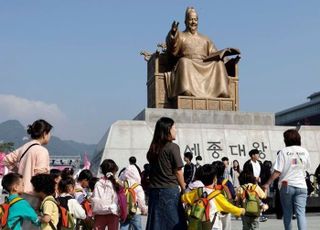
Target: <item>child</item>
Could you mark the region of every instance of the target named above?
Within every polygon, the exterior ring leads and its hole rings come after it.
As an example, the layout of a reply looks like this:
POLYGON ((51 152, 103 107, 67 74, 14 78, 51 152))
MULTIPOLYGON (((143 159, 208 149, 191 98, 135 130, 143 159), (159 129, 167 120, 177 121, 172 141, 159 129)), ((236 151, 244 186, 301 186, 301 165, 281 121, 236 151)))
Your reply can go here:
POLYGON ((100 166, 101 172, 104 176, 96 183, 92 196, 92 207, 95 221, 94 226, 94 230, 104 230, 107 226, 109 230, 118 230, 119 224, 119 207, 118 196, 117 194, 120 190, 120 185, 116 181, 114 176, 118 170, 118 167, 114 161, 110 159, 105 159, 100 166))
POLYGON ((9 192, 8 202, 12 202, 16 200, 14 204, 11 205, 9 209, 9 213, 7 221, 7 225, 10 229, 17 230, 21 230, 21 225, 24 220, 28 220, 32 222, 35 226, 40 226, 40 221, 34 209, 30 205, 27 201, 19 197, 24 191, 24 186, 21 174, 15 173, 9 173, 3 177, 2 181, 2 185, 5 190, 9 192))
POLYGON ((31 182, 34 188, 35 193, 39 196, 42 201, 40 207, 40 211, 42 215, 42 220, 41 229, 44 230, 53 230, 57 229, 57 225, 59 220, 59 212, 58 207, 55 202, 55 198, 53 197, 55 193, 55 182, 52 176, 48 174, 38 174, 34 176, 33 176, 31 180, 31 182))
MULTIPOLYGON (((240 186, 237 192, 237 200, 239 200, 243 202, 246 197, 245 193, 248 191, 254 191, 260 199, 265 199, 266 198, 266 194, 265 193, 256 182, 256 178, 254 176, 252 172, 248 171, 247 172, 243 171, 240 174, 239 178, 240 186)), ((247 215, 242 216, 243 230, 254 230, 252 229, 258 230, 259 228, 259 219, 260 213, 256 216, 251 216, 247 214, 247 215)), ((268 209, 268 205, 265 204, 261 202, 261 200, 259 202, 262 211, 266 211, 268 209)))
MULTIPOLYGON (((216 189, 220 189, 228 200, 229 202, 233 202, 236 197, 236 193, 234 189, 234 187, 232 183, 229 179, 229 175, 226 171, 226 166, 228 163, 228 159, 229 158, 226 157, 222 158, 225 161, 214 161, 212 164, 215 168, 217 172, 217 178, 216 189), (225 179, 224 176, 228 176, 225 179)), ((223 213, 221 216, 222 226, 223 230, 230 230, 231 228, 231 217, 230 213, 223 213)))
POLYGON ((90 191, 89 186, 89 182, 93 176, 90 170, 86 169, 85 169, 81 171, 77 179, 78 182, 77 183, 75 187, 75 199, 81 204, 88 196, 90 191))
POLYGON ((74 195, 75 187, 75 181, 72 177, 68 176, 66 176, 61 179, 58 185, 59 193, 60 194, 57 200, 60 204, 62 207, 66 208, 73 217, 74 219, 75 225, 77 220, 78 219, 85 219, 86 215, 85 211, 82 207, 73 196, 74 195))
POLYGON ((144 191, 141 185, 140 186, 141 180, 140 176, 138 172, 138 171, 134 165, 129 165, 126 169, 121 175, 120 180, 123 181, 123 184, 128 183, 129 188, 136 185, 137 186, 134 190, 136 196, 137 206, 138 208, 136 213, 132 215, 131 219, 129 218, 123 223, 120 224, 120 229, 123 230, 129 229, 134 228, 132 229, 140 230, 142 229, 141 222, 141 215, 139 214, 146 215, 148 211, 145 202, 145 196, 144 191))
POLYGON ((186 192, 188 192, 192 190, 200 187, 204 187, 204 186, 201 180, 203 173, 203 169, 201 165, 196 171, 195 173, 194 180, 190 183, 188 185, 186 189, 186 192))
POLYGON ((55 196, 54 196, 55 198, 58 197, 59 193, 58 189, 58 185, 61 179, 61 171, 58 169, 51 169, 50 172, 50 174, 53 178, 56 184, 55 187, 55 196))
MULTIPOLYGON (((243 215, 245 211, 243 208, 239 208, 235 206, 228 202, 226 198, 219 192, 215 197, 209 200, 209 217, 212 227, 214 230, 218 229, 222 229, 222 225, 220 217, 220 212, 226 212, 231 213, 237 216, 243 215)), ((202 178, 200 179, 204 186, 202 191, 206 193, 209 197, 212 192, 215 192, 214 188, 216 179, 216 170, 212 165, 207 164, 201 167, 202 171, 202 178)), ((194 189, 182 195, 182 200, 185 204, 192 205, 198 198, 198 189, 194 189)))
POLYGON ((87 218, 78 222, 79 229, 82 227, 83 230, 92 230, 94 225, 94 221, 93 217, 91 201, 92 192, 90 192, 94 190, 95 185, 99 179, 100 178, 94 177, 92 177, 89 181, 89 192, 86 193, 86 196, 81 205, 85 211, 86 215, 87 218))

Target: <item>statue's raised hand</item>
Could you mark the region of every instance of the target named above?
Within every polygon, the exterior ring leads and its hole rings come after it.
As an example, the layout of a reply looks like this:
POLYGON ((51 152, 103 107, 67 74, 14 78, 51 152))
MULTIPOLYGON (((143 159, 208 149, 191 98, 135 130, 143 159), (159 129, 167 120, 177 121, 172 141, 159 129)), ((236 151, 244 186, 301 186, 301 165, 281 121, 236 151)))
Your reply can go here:
POLYGON ((178 30, 179 22, 173 21, 171 28, 171 33, 174 37, 175 35, 178 30))

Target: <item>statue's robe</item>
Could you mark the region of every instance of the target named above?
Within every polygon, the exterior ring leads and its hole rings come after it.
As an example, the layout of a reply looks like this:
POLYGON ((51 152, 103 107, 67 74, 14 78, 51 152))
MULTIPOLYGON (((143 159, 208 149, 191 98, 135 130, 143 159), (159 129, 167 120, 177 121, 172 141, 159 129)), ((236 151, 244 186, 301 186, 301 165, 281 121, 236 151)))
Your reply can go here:
POLYGON ((173 70, 173 71, 165 73, 166 81, 166 86, 169 98, 173 98, 179 95, 191 95, 203 98, 229 97, 228 75, 223 61, 208 61, 204 62, 203 60, 211 54, 217 51, 216 47, 211 40, 207 37, 198 33, 192 34, 186 31, 183 32, 177 31, 176 35, 172 36, 170 32, 167 37, 167 51, 179 59, 173 70))

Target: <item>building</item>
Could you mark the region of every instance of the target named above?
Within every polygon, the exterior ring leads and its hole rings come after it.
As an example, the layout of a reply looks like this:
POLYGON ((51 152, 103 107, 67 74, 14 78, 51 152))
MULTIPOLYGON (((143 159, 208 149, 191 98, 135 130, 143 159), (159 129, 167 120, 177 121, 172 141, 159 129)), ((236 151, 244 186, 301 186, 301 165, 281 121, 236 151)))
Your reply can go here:
POLYGON ((50 156, 50 168, 54 168, 62 170, 65 168, 73 168, 76 173, 81 167, 81 156, 79 155, 77 156, 50 156))
POLYGON ((276 113, 275 115, 275 119, 276 125, 292 126, 301 125, 320 125, 320 91, 312 94, 308 97, 309 101, 305 103, 292 107, 282 111, 276 113))

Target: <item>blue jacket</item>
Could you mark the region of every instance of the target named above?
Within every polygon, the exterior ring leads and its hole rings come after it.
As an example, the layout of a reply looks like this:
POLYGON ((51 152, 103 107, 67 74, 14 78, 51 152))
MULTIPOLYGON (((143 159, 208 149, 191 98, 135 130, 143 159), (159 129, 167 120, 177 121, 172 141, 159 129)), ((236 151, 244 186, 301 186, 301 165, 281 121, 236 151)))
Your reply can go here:
MULTIPOLYGON (((22 222, 27 220, 32 222, 35 226, 40 226, 40 221, 38 218, 38 216, 35 211, 27 201, 23 199, 23 200, 18 201, 12 205, 9 209, 8 221, 7 223, 8 227, 12 228, 13 225, 17 222, 16 226, 11 230, 20 230, 21 228, 22 222)), ((18 197, 18 194, 10 194, 8 198, 9 202, 15 198, 18 197)))

